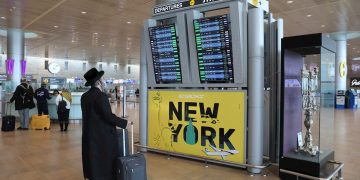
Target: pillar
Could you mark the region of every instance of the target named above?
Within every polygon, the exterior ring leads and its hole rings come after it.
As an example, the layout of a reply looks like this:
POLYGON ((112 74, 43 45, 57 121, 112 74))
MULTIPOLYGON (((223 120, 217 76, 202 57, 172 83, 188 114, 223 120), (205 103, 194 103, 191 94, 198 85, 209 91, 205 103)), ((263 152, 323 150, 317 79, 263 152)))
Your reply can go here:
POLYGON ((340 38, 336 40, 337 51, 336 54, 336 64, 335 68, 336 74, 335 72, 336 78, 336 90, 346 90, 347 70, 347 41, 345 36, 342 38, 340 38))
MULTIPOLYGON (((248 164, 256 166, 259 166, 263 164, 263 126, 264 120, 263 116, 264 108, 264 50, 265 46, 264 33, 264 13, 262 9, 258 8, 249 9, 248 16, 248 84, 248 164)), ((261 173, 261 169, 255 168, 248 168, 249 173, 261 173)))
MULTIPOLYGON (((141 38, 141 43, 140 70, 140 87, 139 91, 140 101, 140 117, 139 122, 140 128, 139 126, 140 132, 140 144, 144 146, 147 146, 147 122, 148 116, 147 118, 148 108, 148 101, 147 90, 148 92, 147 83, 147 63, 146 54, 145 35, 145 31, 148 31, 144 29, 141 38)), ((143 148, 142 151, 143 151, 147 150, 143 148)))
POLYGON ((9 79, 12 83, 12 87, 13 91, 17 88, 15 87, 20 84, 21 74, 21 66, 20 61, 25 58, 24 57, 24 33, 22 29, 16 28, 11 28, 7 30, 7 59, 13 59, 14 61, 14 65, 13 74, 8 76, 8 81, 9 79))

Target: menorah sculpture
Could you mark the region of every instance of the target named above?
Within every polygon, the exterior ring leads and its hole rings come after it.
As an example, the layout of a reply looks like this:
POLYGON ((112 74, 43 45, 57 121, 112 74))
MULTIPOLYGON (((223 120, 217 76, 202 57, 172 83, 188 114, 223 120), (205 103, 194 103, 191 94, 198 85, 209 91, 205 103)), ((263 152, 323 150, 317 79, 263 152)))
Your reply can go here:
POLYGON ((303 104, 302 106, 305 111, 304 116, 305 114, 304 126, 305 124, 306 129, 306 133, 303 145, 298 147, 298 151, 307 153, 308 154, 314 156, 318 153, 318 146, 316 146, 312 144, 313 140, 312 137, 311 130, 313 123, 313 114, 315 114, 318 109, 317 101, 316 100, 315 96, 318 89, 318 75, 319 71, 318 67, 316 67, 312 70, 307 70, 305 65, 304 64, 302 71, 302 94, 303 104))

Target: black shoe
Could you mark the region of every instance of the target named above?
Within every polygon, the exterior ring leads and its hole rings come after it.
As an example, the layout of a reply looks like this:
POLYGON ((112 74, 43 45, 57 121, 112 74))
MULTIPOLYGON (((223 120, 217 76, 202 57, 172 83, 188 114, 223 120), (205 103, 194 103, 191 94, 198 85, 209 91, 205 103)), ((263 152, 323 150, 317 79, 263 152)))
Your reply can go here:
POLYGON ((23 130, 23 128, 22 127, 18 127, 17 130, 23 130))
POLYGON ((64 129, 64 131, 67 131, 67 129, 64 129))
POLYGON ((61 132, 65 130, 61 129, 60 132, 61 130, 61 132))
POLYGON ((22 130, 29 130, 29 128, 22 128, 22 130))

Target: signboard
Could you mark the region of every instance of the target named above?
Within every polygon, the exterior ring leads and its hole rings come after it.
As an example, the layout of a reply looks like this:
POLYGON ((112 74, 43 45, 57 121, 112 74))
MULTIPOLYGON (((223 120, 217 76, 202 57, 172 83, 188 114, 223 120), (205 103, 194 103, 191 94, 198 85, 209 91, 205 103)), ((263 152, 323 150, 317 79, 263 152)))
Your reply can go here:
POLYGON ((248 3, 254 6, 262 9, 267 12, 269 12, 269 1, 267 0, 248 0, 248 3))
POLYGON ((246 108, 245 104, 246 92, 222 92, 214 91, 210 92, 198 91, 162 91, 150 90, 148 94, 149 101, 148 108, 148 146, 156 149, 173 152, 227 161, 241 164, 245 163, 245 112, 246 108))
POLYGON ((157 6, 153 8, 153 14, 155 15, 161 13, 173 11, 182 9, 190 7, 198 6, 199 5, 212 3, 220 1, 223 1, 221 0, 185 0, 187 1, 183 1, 175 3, 168 4, 157 6))
POLYGON ((355 87, 359 88, 360 86, 360 78, 350 78, 350 87, 355 87))

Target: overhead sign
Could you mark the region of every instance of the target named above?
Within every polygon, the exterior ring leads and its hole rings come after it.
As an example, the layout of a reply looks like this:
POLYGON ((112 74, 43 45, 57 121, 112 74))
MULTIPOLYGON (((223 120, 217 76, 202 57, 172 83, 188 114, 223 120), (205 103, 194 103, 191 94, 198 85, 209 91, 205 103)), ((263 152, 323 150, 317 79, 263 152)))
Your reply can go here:
POLYGON ((248 2, 249 3, 254 6, 262 9, 267 12, 269 12, 269 1, 267 0, 247 0, 248 2))
POLYGON ((347 73, 347 69, 346 62, 342 62, 340 65, 339 72, 340 70, 339 74, 340 72, 340 77, 344 78, 345 76, 346 78, 347 73))
POLYGON ((360 78, 350 78, 350 87, 360 87, 360 78))
POLYGON ((197 5, 207 4, 215 2, 221 1, 223 0, 187 0, 185 1, 174 3, 157 6, 153 8, 153 12, 154 16, 156 14, 173 11, 182 9, 190 7, 199 6, 197 5))
POLYGON ((193 91, 159 91, 151 90, 148 96, 148 146, 156 149, 173 152, 227 161, 241 164, 245 163, 245 108, 245 92, 215 92, 193 91))

